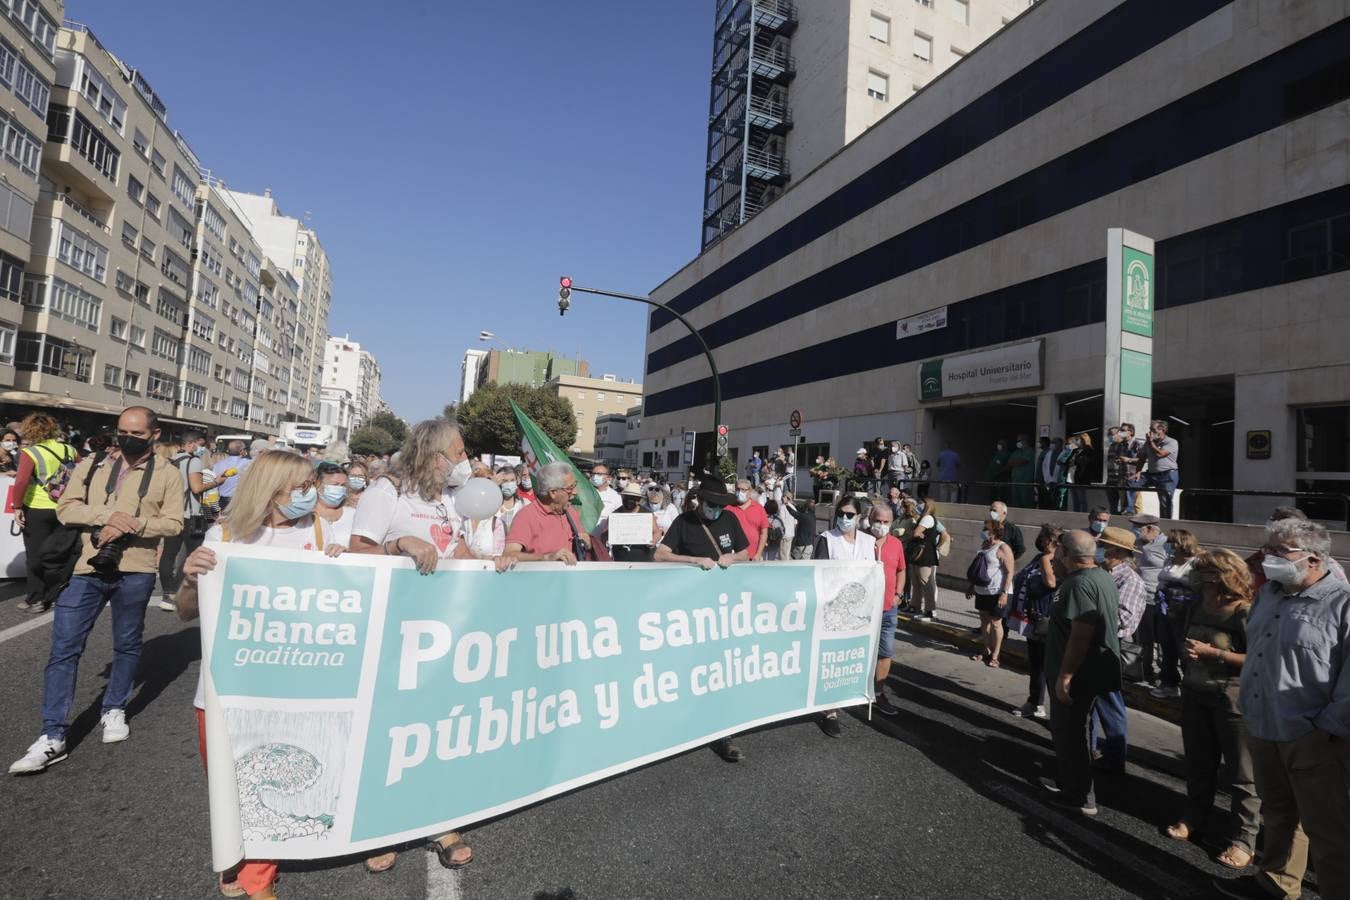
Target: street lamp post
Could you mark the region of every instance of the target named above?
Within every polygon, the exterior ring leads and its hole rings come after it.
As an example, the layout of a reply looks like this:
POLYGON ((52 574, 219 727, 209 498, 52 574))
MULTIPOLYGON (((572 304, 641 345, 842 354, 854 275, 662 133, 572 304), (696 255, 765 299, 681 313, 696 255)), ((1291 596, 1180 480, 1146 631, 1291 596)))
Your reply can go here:
POLYGON ((564 314, 570 306, 570 292, 577 292, 643 303, 668 312, 682 323, 697 340, 710 366, 712 377, 714 420, 712 429, 715 441, 718 428, 722 423, 720 377, 716 363, 709 347, 701 333, 679 312, 666 304, 641 295, 635 295, 579 286, 575 285, 569 277, 564 276, 560 279, 559 304, 560 315, 564 314))

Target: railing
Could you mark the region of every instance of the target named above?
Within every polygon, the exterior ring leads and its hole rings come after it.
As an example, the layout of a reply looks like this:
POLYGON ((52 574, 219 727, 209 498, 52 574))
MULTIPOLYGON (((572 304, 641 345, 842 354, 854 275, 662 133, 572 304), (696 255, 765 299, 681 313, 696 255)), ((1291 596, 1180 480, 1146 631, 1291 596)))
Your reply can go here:
POLYGON ((792 58, 785 47, 775 48, 757 45, 753 49, 752 60, 762 66, 780 69, 790 72, 793 68, 792 58))
POLYGON ((66 194, 49 191, 39 191, 40 198, 49 199, 68 206, 74 211, 97 226, 106 233, 111 234, 111 230, 107 223, 96 216, 84 206, 66 194))
POLYGON ((786 163, 784 157, 780 154, 776 154, 757 149, 747 149, 746 154, 747 163, 761 168, 768 169, 780 174, 786 173, 786 163))
POLYGON ((788 117, 788 106, 784 103, 752 96, 749 100, 749 107, 752 112, 764 116, 786 121, 788 117))

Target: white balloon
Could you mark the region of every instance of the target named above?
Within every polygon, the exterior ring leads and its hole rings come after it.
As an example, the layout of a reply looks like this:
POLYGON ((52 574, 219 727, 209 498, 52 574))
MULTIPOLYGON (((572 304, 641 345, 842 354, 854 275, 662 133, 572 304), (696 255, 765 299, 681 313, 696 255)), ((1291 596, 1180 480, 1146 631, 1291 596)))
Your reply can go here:
POLYGON ((454 494, 455 509, 460 515, 473 520, 481 520, 489 518, 499 511, 502 501, 502 494, 498 485, 490 479, 482 477, 468 479, 454 494))

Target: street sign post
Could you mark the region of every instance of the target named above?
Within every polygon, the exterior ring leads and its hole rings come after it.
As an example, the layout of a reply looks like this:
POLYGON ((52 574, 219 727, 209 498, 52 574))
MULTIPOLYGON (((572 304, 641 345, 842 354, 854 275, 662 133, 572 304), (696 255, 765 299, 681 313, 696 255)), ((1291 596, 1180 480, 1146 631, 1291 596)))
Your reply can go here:
POLYGON ((802 422, 802 417, 799 410, 794 409, 791 413, 789 419, 790 428, 796 431, 800 430, 802 422))

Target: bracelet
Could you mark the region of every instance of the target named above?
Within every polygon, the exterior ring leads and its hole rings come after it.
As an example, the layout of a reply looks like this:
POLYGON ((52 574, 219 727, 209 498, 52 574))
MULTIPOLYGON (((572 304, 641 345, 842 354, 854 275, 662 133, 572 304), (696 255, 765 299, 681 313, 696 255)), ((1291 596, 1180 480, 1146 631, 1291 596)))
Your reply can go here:
POLYGON ((401 537, 394 540, 394 545, 398 555, 402 555, 403 553, 400 545, 401 537))

